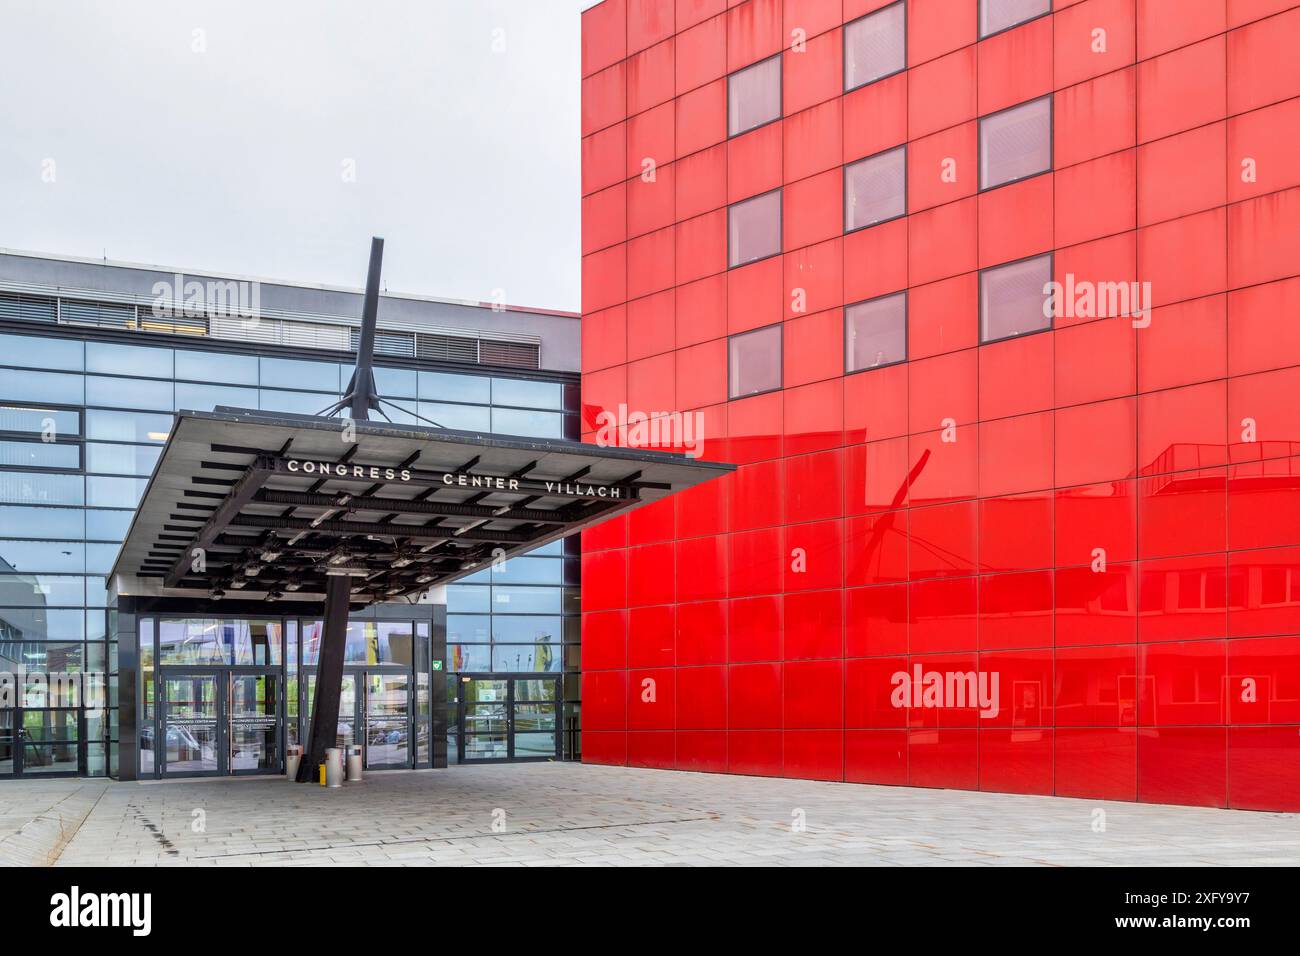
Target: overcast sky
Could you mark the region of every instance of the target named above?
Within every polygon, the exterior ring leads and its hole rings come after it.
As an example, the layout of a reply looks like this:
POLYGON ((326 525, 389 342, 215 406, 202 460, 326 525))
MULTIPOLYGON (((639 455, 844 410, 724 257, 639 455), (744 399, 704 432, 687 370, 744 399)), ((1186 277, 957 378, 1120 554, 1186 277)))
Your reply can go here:
POLYGON ((331 285, 362 286, 371 234, 386 238, 384 281, 390 291, 489 301, 498 288, 510 304, 569 310, 579 309, 579 14, 589 0, 0 0, 0 247, 236 273, 331 285))

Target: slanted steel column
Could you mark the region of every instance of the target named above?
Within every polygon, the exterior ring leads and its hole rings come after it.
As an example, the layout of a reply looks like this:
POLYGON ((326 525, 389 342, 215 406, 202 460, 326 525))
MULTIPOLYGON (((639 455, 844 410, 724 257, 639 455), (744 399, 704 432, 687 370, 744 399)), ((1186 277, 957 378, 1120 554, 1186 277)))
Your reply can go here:
MULTIPOLYGON (((351 578, 344 574, 328 578, 323 621, 323 630, 317 663, 310 738, 298 770, 297 783, 315 780, 318 766, 324 762, 326 749, 336 744, 341 687, 344 667, 351 584, 351 578)), ((372 369, 383 247, 383 238, 373 237, 363 307, 356 366, 347 392, 336 407, 354 420, 367 420, 370 407, 379 408, 372 369)))

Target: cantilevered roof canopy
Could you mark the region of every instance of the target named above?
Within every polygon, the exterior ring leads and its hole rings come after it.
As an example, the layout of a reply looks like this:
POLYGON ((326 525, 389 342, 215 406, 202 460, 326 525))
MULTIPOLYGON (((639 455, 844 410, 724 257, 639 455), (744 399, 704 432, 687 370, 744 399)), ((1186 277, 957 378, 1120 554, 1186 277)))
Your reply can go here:
POLYGON ((180 411, 114 566, 109 582, 122 594, 205 597, 220 596, 320 601, 328 576, 349 576, 355 604, 409 597, 474 572, 497 557, 509 557, 728 472, 735 467, 657 451, 602 447, 570 441, 481 434, 429 427, 219 408, 215 413, 180 411))

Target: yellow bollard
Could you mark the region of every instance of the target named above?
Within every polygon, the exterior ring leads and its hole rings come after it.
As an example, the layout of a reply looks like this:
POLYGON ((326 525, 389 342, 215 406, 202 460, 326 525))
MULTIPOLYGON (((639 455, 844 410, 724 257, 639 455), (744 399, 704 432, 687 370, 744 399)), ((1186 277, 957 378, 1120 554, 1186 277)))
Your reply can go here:
POLYGON ((323 762, 319 767, 319 783, 322 787, 326 785, 326 767, 323 762))

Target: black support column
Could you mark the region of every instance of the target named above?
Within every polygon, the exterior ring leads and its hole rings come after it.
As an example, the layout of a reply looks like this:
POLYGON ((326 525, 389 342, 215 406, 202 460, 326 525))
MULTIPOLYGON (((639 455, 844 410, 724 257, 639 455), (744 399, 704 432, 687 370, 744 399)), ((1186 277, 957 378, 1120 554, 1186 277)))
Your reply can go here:
POLYGON ((326 748, 336 745, 342 676, 344 668, 351 579, 347 575, 333 576, 328 579, 323 621, 323 630, 316 668, 309 743, 298 768, 296 782, 313 782, 317 779, 318 767, 324 762, 326 748))

